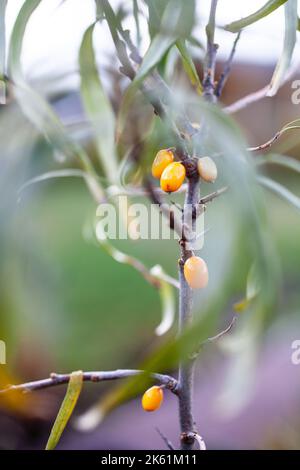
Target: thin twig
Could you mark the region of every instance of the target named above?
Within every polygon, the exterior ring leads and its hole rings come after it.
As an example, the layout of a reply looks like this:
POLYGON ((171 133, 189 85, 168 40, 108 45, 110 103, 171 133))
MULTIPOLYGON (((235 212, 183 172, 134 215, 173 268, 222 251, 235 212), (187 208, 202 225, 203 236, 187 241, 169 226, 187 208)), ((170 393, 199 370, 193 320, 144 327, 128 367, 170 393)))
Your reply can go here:
POLYGON ((158 427, 155 428, 158 433, 170 451, 171 450, 175 450, 174 446, 173 445, 170 440, 166 437, 158 427))
POLYGON ((269 89, 269 85, 266 86, 260 89, 255 92, 251 93, 240 99, 228 106, 222 109, 226 112, 226 113, 231 114, 235 113, 248 106, 251 104, 256 102, 266 97, 266 95, 269 89))
POLYGON ((217 85, 215 91, 215 95, 216 95, 218 99, 221 95, 228 78, 231 71, 232 65, 236 50, 237 44, 240 38, 241 34, 241 32, 239 32, 236 37, 229 57, 226 63, 225 64, 224 68, 217 85))
POLYGON ((215 82, 214 84, 215 76, 216 57, 218 46, 214 42, 215 29, 215 25, 216 11, 218 0, 211 0, 211 5, 209 19, 208 23, 206 27, 207 43, 207 51, 205 59, 204 73, 203 84, 203 95, 206 100, 211 102, 215 102, 214 88, 215 90, 215 82))
POLYGON ((264 150, 269 148, 270 147, 279 139, 283 132, 282 131, 278 131, 271 139, 266 142, 255 147, 249 147, 247 150, 251 152, 254 152, 264 150))
MULTIPOLYGON (((15 391, 26 392, 48 388, 68 383, 70 379, 71 374, 62 374, 52 373, 49 378, 16 385, 11 385, 4 389, 0 390, 0 394, 2 394, 15 391)), ((118 369, 120 370, 110 371, 83 372, 83 381, 98 383, 98 382, 122 379, 139 375, 146 374, 146 372, 141 370, 126 370, 118 369)), ((159 384, 163 385, 175 394, 177 393, 177 380, 171 376, 155 373, 149 373, 149 377, 150 377, 159 384)))
POLYGON ((208 344, 212 343, 219 340, 220 339, 224 336, 229 333, 234 326, 237 319, 237 318, 238 317, 234 316, 229 325, 223 330, 216 335, 207 339, 199 345, 198 349, 191 355, 191 360, 196 360, 202 348, 208 344))
POLYGON ((213 201, 214 199, 218 197, 222 194, 228 190, 228 186, 227 186, 220 188, 221 189, 215 191, 211 193, 206 196, 202 197, 200 200, 200 204, 206 204, 213 201))
POLYGON ((206 205, 211 202, 218 197, 228 190, 228 187, 224 187, 220 189, 211 193, 204 197, 200 199, 199 203, 194 207, 193 216, 196 219, 205 212, 206 208, 206 205))
MULTIPOLYGON (((262 88, 245 96, 228 106, 223 108, 224 112, 231 114, 235 113, 256 102, 260 101, 261 99, 268 98, 267 94, 270 88, 270 83, 262 88)), ((290 70, 285 77, 280 87, 284 86, 293 76, 299 68, 299 63, 297 62, 290 70)))
POLYGON ((223 337, 225 335, 229 333, 235 324, 237 319, 237 316, 234 316, 231 321, 229 325, 223 330, 216 335, 212 337, 206 339, 201 345, 202 346, 207 345, 205 344, 211 343, 217 341, 223 337))

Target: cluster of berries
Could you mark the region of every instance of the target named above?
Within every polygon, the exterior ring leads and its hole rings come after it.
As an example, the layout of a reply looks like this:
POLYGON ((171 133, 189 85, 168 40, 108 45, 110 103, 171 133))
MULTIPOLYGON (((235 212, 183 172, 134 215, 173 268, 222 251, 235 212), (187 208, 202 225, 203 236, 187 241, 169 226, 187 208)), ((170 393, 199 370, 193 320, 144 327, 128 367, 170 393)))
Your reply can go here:
MULTIPOLYGON (((153 177, 160 180, 160 185, 162 190, 168 193, 177 191, 181 187, 186 176, 186 170, 182 163, 174 161, 174 154, 171 149, 163 149, 158 152, 152 164, 152 173, 153 177)), ((206 262, 201 258, 197 256, 191 256, 184 262, 184 273, 185 279, 190 288, 197 289, 206 287, 208 283, 208 270, 206 262)), ((146 391, 142 398, 142 406, 144 410, 150 412, 158 410, 162 403, 164 394, 162 386, 153 386, 146 391)), ((217 177, 217 168, 213 160, 209 157, 198 158, 197 167, 199 175, 205 182, 214 182, 217 177)))
MULTIPOLYGON (((168 193, 177 191, 182 185, 186 176, 186 169, 182 163, 174 161, 174 154, 171 149, 163 149, 158 152, 152 164, 152 173, 153 177, 160 180, 160 185, 162 190, 168 193)), ((214 162, 210 157, 206 156, 198 159, 197 167, 199 175, 205 182, 214 182, 217 177, 217 168, 214 162)))

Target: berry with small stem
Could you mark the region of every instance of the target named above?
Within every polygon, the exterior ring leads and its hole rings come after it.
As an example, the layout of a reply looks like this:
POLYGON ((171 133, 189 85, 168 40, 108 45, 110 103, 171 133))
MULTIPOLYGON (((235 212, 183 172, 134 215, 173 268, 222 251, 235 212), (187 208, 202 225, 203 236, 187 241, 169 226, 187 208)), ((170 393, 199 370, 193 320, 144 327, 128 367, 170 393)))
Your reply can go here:
POLYGON ((161 179, 160 178, 163 172, 168 165, 174 161, 174 155, 171 149, 162 149, 157 153, 152 165, 152 176, 157 179, 161 179))
POLYGON ((149 388, 144 394, 142 398, 142 406, 144 410, 148 412, 152 412, 155 411, 159 409, 162 403, 163 399, 163 391, 162 387, 158 386, 152 386, 154 387, 149 388))
POLYGON ((161 176, 160 181, 160 185, 162 190, 166 192, 175 192, 181 187, 186 175, 186 171, 184 166, 179 162, 173 162, 166 167, 161 176))

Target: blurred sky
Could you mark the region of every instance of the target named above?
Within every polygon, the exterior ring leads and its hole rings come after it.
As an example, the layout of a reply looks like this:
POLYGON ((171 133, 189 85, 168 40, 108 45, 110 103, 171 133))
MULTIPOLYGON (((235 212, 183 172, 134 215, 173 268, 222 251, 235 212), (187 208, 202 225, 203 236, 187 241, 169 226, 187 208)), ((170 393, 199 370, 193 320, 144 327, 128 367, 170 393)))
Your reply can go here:
MULTIPOLYGON (((95 13, 95 5, 94 0, 44 0, 32 17, 26 34, 23 55, 24 71, 29 78, 35 79, 39 78, 50 79, 65 73, 76 71, 78 51, 83 32, 94 21, 95 13)), ((252 62, 266 64, 275 63, 282 47, 284 26, 284 8, 280 7, 277 11, 250 27, 244 32, 238 48, 237 59, 252 62)), ((267 0, 219 0, 217 22, 222 25, 251 13, 263 5, 267 0)), ((104 64, 112 48, 109 32, 104 24, 97 28, 95 40, 99 65, 104 64)), ((230 33, 219 31, 216 39, 221 45, 219 56, 222 58, 226 57, 230 49, 234 36, 230 33)), ((24 0, 8 1, 7 22, 7 34, 10 34, 16 16, 24 0)), ((201 17, 206 21, 210 0, 196 0, 201 17)), ((71 84, 75 84, 77 78, 68 76, 67 80, 71 84)), ((121 0, 112 0, 111 4, 116 7, 121 0)), ((130 20, 126 26, 134 29, 134 23, 130 20)), ((125 0, 124 4, 131 6, 132 0, 125 0)), ((145 31, 146 26, 144 23, 143 27, 145 31)), ((143 48, 147 47, 146 41, 143 48)))

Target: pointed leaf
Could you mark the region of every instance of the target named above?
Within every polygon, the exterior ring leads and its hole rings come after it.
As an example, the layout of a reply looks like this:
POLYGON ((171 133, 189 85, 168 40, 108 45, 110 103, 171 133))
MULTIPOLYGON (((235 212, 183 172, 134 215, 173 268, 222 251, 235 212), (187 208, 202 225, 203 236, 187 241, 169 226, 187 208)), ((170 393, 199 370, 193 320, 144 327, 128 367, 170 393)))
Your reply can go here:
POLYGON ((168 332, 174 323, 175 315, 175 302, 173 293, 173 289, 170 284, 166 278, 165 274, 161 266, 157 265, 151 269, 150 273, 156 277, 160 280, 160 284, 159 291, 161 300, 162 310, 162 320, 160 324, 156 327, 155 333, 159 336, 161 336, 168 332))
POLYGON ((250 269, 247 277, 246 294, 245 298, 241 301, 235 304, 234 307, 235 311, 241 312, 247 309, 251 304, 253 300, 255 300, 261 289, 262 281, 259 276, 259 274, 256 263, 253 263, 250 269))
POLYGON ((279 183, 268 178, 267 177, 259 176, 258 179, 259 183, 263 186, 279 196, 281 198, 288 202, 291 205, 298 210, 300 210, 300 198, 295 195, 279 183))
POLYGON ((133 16, 135 21, 136 31, 136 36, 138 48, 140 46, 141 42, 141 30, 140 21, 138 0, 133 0, 133 16))
POLYGON ((8 67, 10 75, 14 83, 14 94, 24 114, 45 137, 50 142, 52 146, 62 154, 71 158, 75 156, 81 161, 83 167, 91 176, 95 174, 86 152, 77 144, 72 141, 67 134, 60 120, 49 104, 33 89, 26 82, 23 76, 21 62, 21 57, 24 35, 29 19, 41 2, 41 0, 26 0, 22 6, 15 22, 12 32, 10 40, 8 60, 8 67))
POLYGON ((0 0, 0 104, 5 104, 6 100, 6 89, 4 77, 5 75, 6 53, 6 38, 5 17, 7 2, 7 0, 0 0))
POLYGON ((297 37, 298 16, 297 11, 297 0, 288 0, 285 5, 285 32, 283 49, 272 78, 267 96, 274 96, 282 84, 288 71, 291 64, 292 58, 296 43, 297 37))
POLYGON ((93 45, 93 35, 95 23, 86 30, 81 44, 79 56, 79 61, 81 84, 81 94, 85 110, 92 124, 99 157, 109 181, 113 184, 116 180, 117 170, 117 160, 115 150, 115 117, 110 103, 103 89, 101 81, 98 73, 93 45))
POLYGON ((197 71, 193 60, 187 48, 185 40, 177 40, 176 44, 181 56, 184 68, 193 86, 195 86, 198 94, 201 95, 202 91, 202 85, 197 71))
POLYGON ((300 161, 292 157, 286 155, 274 154, 267 154, 269 155, 260 156, 255 159, 255 163, 258 165, 267 164, 274 164, 282 166, 287 168, 293 171, 300 173, 300 161))
POLYGON ((246 17, 239 20, 233 22, 225 26, 225 29, 233 33, 239 32, 242 29, 256 22, 261 19, 270 14, 286 2, 288 0, 269 0, 265 5, 254 13, 246 17))
POLYGON ((169 1, 170 0, 145 0, 145 2, 148 6, 148 10, 149 16, 148 24, 150 36, 152 39, 160 30, 161 24, 161 20, 163 16, 166 7, 169 1))
POLYGON ((53 450, 58 444, 62 434, 73 412, 76 405, 82 389, 83 379, 83 375, 82 371, 78 371, 71 374, 66 394, 63 401, 53 426, 46 446, 46 450, 53 450))

